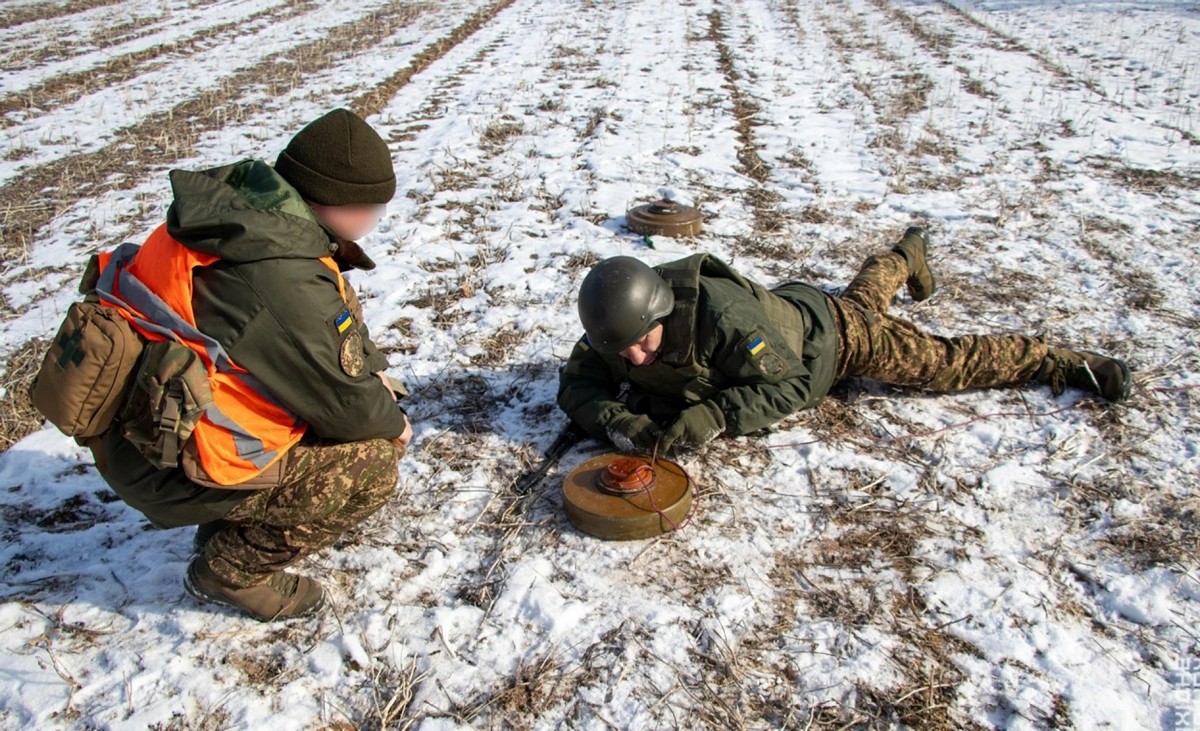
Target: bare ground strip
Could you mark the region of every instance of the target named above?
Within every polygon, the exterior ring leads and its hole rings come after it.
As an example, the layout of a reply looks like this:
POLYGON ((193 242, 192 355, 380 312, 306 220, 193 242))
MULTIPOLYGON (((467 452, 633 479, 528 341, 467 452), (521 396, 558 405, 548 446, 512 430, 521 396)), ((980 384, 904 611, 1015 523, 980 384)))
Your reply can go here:
POLYGON ((51 78, 27 89, 0 97, 0 129, 16 123, 5 115, 15 111, 34 108, 45 111, 74 102, 86 94, 129 80, 144 72, 147 64, 168 55, 176 55, 172 62, 183 62, 182 56, 207 50, 222 36, 229 34, 244 34, 249 26, 265 23, 280 23, 317 7, 316 0, 298 0, 279 6, 272 7, 233 22, 208 27, 191 36, 112 58, 99 66, 51 78))

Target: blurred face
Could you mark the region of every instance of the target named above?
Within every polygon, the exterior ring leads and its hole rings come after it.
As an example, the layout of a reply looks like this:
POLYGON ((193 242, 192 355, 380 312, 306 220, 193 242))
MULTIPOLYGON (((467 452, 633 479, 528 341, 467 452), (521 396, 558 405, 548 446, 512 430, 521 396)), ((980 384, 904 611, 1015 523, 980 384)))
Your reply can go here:
POLYGON ((634 366, 646 366, 655 362, 662 345, 663 326, 659 323, 640 339, 632 344, 627 348, 619 352, 619 355, 627 360, 634 366))
POLYGON ((360 239, 372 230, 377 225, 385 210, 384 205, 352 205, 330 206, 309 202, 310 207, 320 222, 342 238, 352 240, 360 239))

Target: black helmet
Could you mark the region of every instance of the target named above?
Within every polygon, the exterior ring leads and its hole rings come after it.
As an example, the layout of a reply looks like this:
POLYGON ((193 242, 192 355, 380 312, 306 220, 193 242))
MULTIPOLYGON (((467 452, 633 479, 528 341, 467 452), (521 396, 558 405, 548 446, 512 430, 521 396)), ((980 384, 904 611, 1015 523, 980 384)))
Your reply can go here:
POLYGON ((580 288, 578 307, 579 315, 591 346, 601 353, 616 353, 627 348, 645 335, 659 321, 670 313, 674 305, 674 296, 671 289, 658 273, 642 261, 626 256, 617 256, 605 260, 595 265, 585 278, 580 288))

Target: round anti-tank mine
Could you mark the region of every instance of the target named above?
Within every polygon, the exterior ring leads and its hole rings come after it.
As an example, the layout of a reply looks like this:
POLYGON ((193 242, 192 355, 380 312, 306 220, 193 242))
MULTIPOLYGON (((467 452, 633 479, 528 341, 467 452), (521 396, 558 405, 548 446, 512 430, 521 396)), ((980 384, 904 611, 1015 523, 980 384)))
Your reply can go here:
POLYGON ((630 230, 646 236, 688 237, 698 235, 701 231, 703 216, 699 209, 666 199, 634 207, 627 212, 627 225, 630 230))
POLYGON ((686 521, 692 505, 694 486, 686 472, 676 463, 659 459, 652 464, 648 457, 609 453, 589 459, 578 466, 565 477, 563 488, 563 503, 568 518, 575 527, 587 534, 607 540, 629 540, 653 537, 679 528, 686 521))

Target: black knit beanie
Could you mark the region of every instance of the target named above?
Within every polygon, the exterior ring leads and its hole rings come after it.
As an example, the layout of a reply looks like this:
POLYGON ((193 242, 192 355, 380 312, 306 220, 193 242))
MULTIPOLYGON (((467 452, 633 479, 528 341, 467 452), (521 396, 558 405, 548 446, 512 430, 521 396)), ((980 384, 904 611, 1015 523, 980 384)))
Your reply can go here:
POLYGON ((389 150, 382 138, 361 118, 347 109, 338 108, 309 123, 293 138, 275 162, 275 170, 308 200, 322 205, 387 204, 395 193, 396 181, 389 150))

